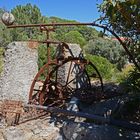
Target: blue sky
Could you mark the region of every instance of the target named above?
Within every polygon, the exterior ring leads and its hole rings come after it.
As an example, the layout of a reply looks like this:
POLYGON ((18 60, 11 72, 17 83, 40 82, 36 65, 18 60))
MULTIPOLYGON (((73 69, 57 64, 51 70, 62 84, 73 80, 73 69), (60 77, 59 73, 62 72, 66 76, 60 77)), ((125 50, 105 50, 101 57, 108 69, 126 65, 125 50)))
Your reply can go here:
POLYGON ((41 11, 42 14, 46 16, 56 16, 62 18, 76 20, 82 22, 91 22, 99 17, 99 15, 96 4, 99 3, 100 3, 104 0, 0 0, 0 7, 3 8, 4 8, 9 11, 17 5, 24 5, 28 3, 34 4, 38 6, 41 11))

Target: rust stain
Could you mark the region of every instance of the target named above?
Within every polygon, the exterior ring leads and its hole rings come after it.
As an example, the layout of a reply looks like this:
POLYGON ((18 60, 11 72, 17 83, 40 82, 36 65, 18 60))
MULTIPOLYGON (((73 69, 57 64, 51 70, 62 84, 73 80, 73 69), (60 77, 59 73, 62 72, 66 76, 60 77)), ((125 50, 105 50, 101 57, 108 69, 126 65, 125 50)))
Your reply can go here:
POLYGON ((32 49, 37 49, 38 48, 38 44, 40 44, 36 41, 29 41, 28 43, 28 47, 32 49))

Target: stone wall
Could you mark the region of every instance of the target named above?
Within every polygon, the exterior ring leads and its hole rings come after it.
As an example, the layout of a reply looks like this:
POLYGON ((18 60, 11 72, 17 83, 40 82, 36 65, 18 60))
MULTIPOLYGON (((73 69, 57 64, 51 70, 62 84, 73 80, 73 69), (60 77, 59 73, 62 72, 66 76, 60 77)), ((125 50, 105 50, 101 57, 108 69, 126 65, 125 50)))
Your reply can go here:
POLYGON ((29 43, 25 42, 12 42, 14 43, 10 43, 5 49, 6 50, 4 56, 4 67, 0 77, 0 100, 6 99, 19 100, 26 102, 28 102, 28 97, 30 86, 34 77, 38 70, 37 59, 38 61, 38 55, 36 47, 37 47, 37 44, 32 42, 29 43))

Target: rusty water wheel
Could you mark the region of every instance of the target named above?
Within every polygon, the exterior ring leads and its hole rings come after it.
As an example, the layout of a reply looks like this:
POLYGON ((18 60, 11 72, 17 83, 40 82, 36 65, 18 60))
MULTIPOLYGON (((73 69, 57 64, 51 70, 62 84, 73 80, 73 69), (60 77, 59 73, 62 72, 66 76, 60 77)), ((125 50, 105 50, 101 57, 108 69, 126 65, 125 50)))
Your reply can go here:
MULTIPOLYGON (((57 81, 61 86, 62 90, 61 88, 62 95, 66 98, 64 99, 71 99, 72 96, 74 96, 78 98, 82 101, 92 102, 94 99, 101 98, 103 95, 103 83, 102 78, 96 66, 91 62, 85 59, 81 58, 73 57, 69 57, 71 58, 67 58, 64 60, 59 62, 61 63, 58 65, 51 71, 50 76, 51 77, 53 73, 55 73, 59 69, 62 67, 68 67, 67 74, 66 72, 65 78, 66 76, 65 82, 62 78, 61 84, 57 81), (96 88, 93 88, 92 80, 98 81, 98 86, 100 86, 100 89, 99 87, 97 92, 95 89, 96 88), (73 72, 75 76, 72 78, 71 79, 71 75, 73 75, 73 72), (72 85, 74 84, 75 86, 73 87, 72 85)), ((47 79, 45 82, 47 83, 47 79)))
MULTIPOLYGON (((90 89, 89 90, 92 88, 91 79, 95 76, 95 72, 98 77, 100 81, 101 85, 101 88, 103 88, 102 78, 101 78, 100 74, 97 69, 95 65, 85 59, 75 58, 66 58, 66 59, 58 61, 58 63, 57 64, 47 64, 42 67, 35 77, 31 86, 29 96, 29 103, 36 104, 46 105, 53 106, 64 106, 67 99, 68 101, 77 89, 82 91, 86 89, 90 89), (61 71, 61 69, 66 68, 67 66, 67 73, 66 71, 65 75, 61 76, 58 75, 58 71, 61 71), (49 74, 47 74, 47 69, 49 65, 53 66, 52 67, 51 70, 49 74), (90 72, 88 72, 88 69, 90 69, 90 72), (65 76, 65 80, 64 78, 65 76)), ((82 92, 78 95, 78 96, 82 98, 87 95, 82 92)))
POLYGON ((62 106, 64 99, 62 99, 62 93, 61 95, 62 88, 61 84, 57 82, 57 72, 56 70, 53 74, 52 72, 48 73, 48 68, 49 66, 49 71, 52 71, 58 65, 55 61, 54 63, 48 63, 43 66, 36 75, 31 85, 29 95, 29 99, 28 103, 30 104, 41 105, 45 105, 54 106, 54 105, 58 106, 62 106), (61 97, 61 101, 60 99, 61 97))
MULTIPOLYGON (((46 63, 38 72, 34 78, 34 79, 31 85, 29 95, 29 103, 38 105, 39 104, 44 104, 40 102, 41 98, 40 100, 41 96, 41 92, 44 84, 44 82, 48 75, 48 67, 52 66, 53 68, 56 64, 54 63, 46 63)), ((46 85, 47 86, 45 87, 49 86, 50 82, 46 85)), ((47 92, 47 88, 46 87, 46 92, 47 92)), ((50 78, 49 81, 51 81, 50 78)))

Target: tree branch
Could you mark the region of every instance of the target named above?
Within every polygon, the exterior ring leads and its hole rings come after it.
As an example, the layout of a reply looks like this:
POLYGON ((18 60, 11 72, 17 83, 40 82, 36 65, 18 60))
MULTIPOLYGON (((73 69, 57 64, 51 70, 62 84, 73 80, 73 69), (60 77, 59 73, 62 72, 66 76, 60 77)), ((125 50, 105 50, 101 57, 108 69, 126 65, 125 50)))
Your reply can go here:
POLYGON ((92 26, 94 26, 102 28, 108 31, 114 36, 116 37, 116 38, 120 43, 130 58, 133 62, 137 69, 140 71, 140 67, 131 53, 128 49, 126 45, 115 32, 110 29, 106 26, 98 24, 94 22, 93 22, 92 26))

